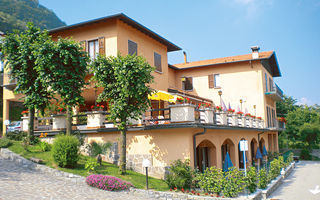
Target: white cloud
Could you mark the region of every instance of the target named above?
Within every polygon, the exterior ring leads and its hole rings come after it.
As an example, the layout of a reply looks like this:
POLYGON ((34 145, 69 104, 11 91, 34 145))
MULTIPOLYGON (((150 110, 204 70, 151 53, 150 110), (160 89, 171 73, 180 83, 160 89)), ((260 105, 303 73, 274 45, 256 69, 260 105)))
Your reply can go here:
POLYGON ((265 6, 271 6, 273 4, 273 0, 233 0, 233 3, 236 4, 243 6, 246 10, 246 17, 250 18, 258 15, 262 11, 265 6))
POLYGON ((310 106, 315 104, 310 100, 305 97, 301 97, 303 98, 300 98, 296 104, 299 105, 305 105, 310 106))

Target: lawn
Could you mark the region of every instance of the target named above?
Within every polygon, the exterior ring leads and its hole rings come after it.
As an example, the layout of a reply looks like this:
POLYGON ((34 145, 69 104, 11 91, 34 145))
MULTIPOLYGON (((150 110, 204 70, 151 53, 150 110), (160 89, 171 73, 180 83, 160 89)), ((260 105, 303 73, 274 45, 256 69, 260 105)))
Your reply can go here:
MULTIPOLYGON (((12 141, 13 144, 8 148, 12 151, 28 159, 32 157, 37 158, 43 160, 45 165, 59 170, 83 176, 87 176, 90 175, 84 167, 86 160, 90 157, 81 155, 76 167, 71 169, 69 168, 60 168, 54 163, 53 158, 50 151, 46 152, 41 152, 39 145, 29 146, 27 151, 22 147, 21 142, 16 141, 12 141)), ((124 180, 129 181, 137 188, 144 189, 146 188, 146 179, 145 175, 129 170, 127 170, 127 175, 120 175, 118 166, 103 161, 102 165, 97 168, 96 174, 101 174, 106 175, 115 176, 124 180)), ((149 177, 149 188, 160 191, 164 191, 169 190, 168 185, 162 180, 154 178, 149 177)))

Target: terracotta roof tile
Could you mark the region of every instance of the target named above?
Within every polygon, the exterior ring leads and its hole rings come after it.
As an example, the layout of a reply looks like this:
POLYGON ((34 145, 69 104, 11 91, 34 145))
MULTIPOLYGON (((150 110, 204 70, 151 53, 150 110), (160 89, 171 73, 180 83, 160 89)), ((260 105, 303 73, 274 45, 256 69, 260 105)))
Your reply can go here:
POLYGON ((259 52, 259 57, 258 59, 254 59, 252 58, 252 54, 249 54, 234 56, 219 58, 212 59, 206 60, 197 61, 185 63, 175 64, 173 66, 180 69, 187 68, 195 67, 200 66, 204 66, 211 65, 228 63, 233 62, 239 62, 243 61, 252 60, 265 59, 270 57, 274 52, 275 51, 266 51, 264 52, 259 52))

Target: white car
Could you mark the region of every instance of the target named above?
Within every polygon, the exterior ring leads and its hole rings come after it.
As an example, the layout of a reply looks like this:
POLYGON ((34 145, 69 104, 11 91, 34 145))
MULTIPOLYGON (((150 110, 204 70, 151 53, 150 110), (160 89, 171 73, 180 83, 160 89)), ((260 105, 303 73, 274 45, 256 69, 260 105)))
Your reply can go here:
POLYGON ((14 121, 7 126, 7 132, 15 132, 22 131, 22 121, 14 121))

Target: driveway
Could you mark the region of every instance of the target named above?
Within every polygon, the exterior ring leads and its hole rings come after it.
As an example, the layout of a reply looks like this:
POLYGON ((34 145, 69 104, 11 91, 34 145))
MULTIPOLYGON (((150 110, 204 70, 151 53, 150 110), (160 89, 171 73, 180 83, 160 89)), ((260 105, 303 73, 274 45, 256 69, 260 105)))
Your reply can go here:
POLYGON ((269 197, 269 199, 290 200, 320 200, 320 162, 310 161, 301 161, 298 163, 296 163, 296 167, 292 173, 290 174, 288 178, 284 180, 280 187, 269 197), (315 189, 318 184, 319 188, 319 193, 313 194, 308 190, 315 190, 315 189))
POLYGON ((111 192, 105 191, 90 187, 86 183, 80 184, 75 184, 70 181, 67 181, 51 175, 45 174, 41 172, 21 167, 15 164, 14 162, 0 159, 0 200, 18 200, 53 199, 70 200, 74 199, 93 200, 105 200, 109 199, 116 200, 130 199, 135 200, 141 200, 147 198, 138 197, 130 195, 125 192, 111 192))

